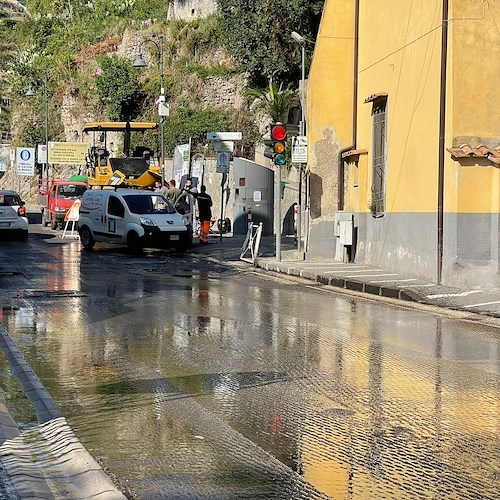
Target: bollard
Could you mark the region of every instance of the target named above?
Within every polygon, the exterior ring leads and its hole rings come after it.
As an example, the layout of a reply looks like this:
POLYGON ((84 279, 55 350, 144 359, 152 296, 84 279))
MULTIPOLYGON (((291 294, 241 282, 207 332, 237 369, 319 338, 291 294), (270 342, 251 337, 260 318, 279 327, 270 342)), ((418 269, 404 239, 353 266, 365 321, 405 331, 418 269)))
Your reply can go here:
POLYGON ((294 206, 294 219, 293 217, 294 225, 294 245, 297 246, 298 240, 298 206, 296 203, 294 206))
POLYGON ((247 215, 247 223, 248 227, 249 227, 253 225, 253 220, 252 213, 251 209, 249 209, 247 215))

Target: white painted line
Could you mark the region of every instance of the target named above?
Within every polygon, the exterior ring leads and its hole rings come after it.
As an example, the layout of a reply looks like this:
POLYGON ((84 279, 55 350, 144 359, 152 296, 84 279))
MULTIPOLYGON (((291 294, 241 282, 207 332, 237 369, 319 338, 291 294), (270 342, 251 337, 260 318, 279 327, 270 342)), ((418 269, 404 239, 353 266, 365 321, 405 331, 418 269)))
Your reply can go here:
POLYGON ((435 284, 415 284, 413 285, 408 285, 407 288, 427 287, 433 287, 437 285, 435 284))
MULTIPOLYGON (((381 277, 394 276, 398 276, 398 274, 386 273, 384 273, 382 274, 361 275, 356 275, 346 276, 346 278, 361 278, 368 277, 366 278, 381 277)), ((374 281, 378 281, 380 280, 376 280, 374 281)))
MULTIPOLYGON (((356 271, 352 269, 349 269, 345 270, 324 271, 324 274, 335 273, 353 273, 357 272, 361 273, 372 272, 380 272, 384 270, 380 269, 361 269, 356 271)), ((371 275, 367 275, 365 276, 369 276, 371 275)))
POLYGON ((485 292, 482 290, 471 290, 469 291, 461 292, 459 293, 441 294, 428 295, 427 298, 429 299, 438 298, 459 297, 464 297, 472 294, 485 292))
POLYGON ((391 280, 375 280, 368 283, 401 283, 405 282, 416 281, 416 279, 395 279, 391 280))
POLYGON ((322 267, 326 266, 331 267, 331 266, 338 267, 353 267, 353 264, 337 263, 328 262, 330 263, 322 262, 307 262, 307 264, 304 264, 304 262, 301 262, 297 264, 304 265, 314 267, 318 267, 318 266, 322 267))
POLYGON ((484 306, 498 304, 500 304, 500 301, 493 301, 495 302, 490 302, 474 304, 470 305, 463 306, 464 308, 468 308, 484 306))

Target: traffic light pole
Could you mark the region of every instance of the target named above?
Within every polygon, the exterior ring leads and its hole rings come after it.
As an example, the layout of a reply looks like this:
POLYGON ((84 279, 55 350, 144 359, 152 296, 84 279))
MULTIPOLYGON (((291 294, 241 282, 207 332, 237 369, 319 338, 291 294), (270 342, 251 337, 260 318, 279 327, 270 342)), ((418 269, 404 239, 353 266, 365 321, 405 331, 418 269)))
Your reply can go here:
POLYGON ((281 166, 275 164, 275 200, 274 204, 275 210, 275 223, 276 253, 276 257, 279 262, 281 262, 281 166))
POLYGON ((274 174, 275 185, 274 194, 274 224, 276 243, 276 259, 281 262, 281 169, 286 163, 286 157, 285 152, 286 148, 285 144, 287 137, 287 131, 283 124, 279 123, 275 123, 270 125, 270 133, 271 139, 264 141, 265 145, 270 147, 271 151, 265 151, 264 155, 273 161, 275 167, 274 174))

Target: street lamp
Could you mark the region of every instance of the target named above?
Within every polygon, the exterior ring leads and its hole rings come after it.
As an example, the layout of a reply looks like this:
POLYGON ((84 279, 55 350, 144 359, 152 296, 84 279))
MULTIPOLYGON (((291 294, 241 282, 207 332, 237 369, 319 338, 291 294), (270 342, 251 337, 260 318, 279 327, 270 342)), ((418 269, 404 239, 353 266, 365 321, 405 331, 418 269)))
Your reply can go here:
MULTIPOLYGON (((169 115, 169 108, 165 101, 164 76, 164 56, 163 43, 164 39, 163 35, 158 35, 158 42, 153 39, 145 40, 155 45, 158 51, 158 66, 160 74, 160 94, 159 98, 156 102, 158 105, 158 111, 160 118, 161 153, 161 170, 162 188, 165 184, 165 173, 166 169, 165 162, 165 149, 164 126, 164 117, 169 115)), ((140 68, 147 67, 147 64, 142 55, 140 53, 133 64, 133 67, 140 68)))
MULTIPOLYGON (((41 179, 42 187, 43 189, 43 185, 44 177, 48 182, 48 172, 49 168, 48 157, 48 141, 49 143, 48 134, 48 77, 45 73, 43 80, 44 93, 45 109, 45 162, 43 163, 41 179)), ((25 94, 28 97, 34 97, 35 93, 31 84, 25 94)))
MULTIPOLYGON (((305 136, 305 44, 307 40, 301 35, 295 31, 292 31, 291 38, 301 45, 301 72, 302 76, 299 88, 300 92, 301 108, 301 120, 299 124, 299 136, 305 136)), ((299 179, 297 213, 297 251, 301 252, 301 216, 302 194, 302 163, 299 163, 299 179)), ((308 222, 308 217, 306 217, 306 225, 308 222)))

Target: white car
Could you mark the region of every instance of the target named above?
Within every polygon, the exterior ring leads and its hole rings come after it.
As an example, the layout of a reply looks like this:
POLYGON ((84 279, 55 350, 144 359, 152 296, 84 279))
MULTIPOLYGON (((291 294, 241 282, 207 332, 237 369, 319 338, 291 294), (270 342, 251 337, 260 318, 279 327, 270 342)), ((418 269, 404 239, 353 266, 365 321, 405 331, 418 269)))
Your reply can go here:
POLYGON ((85 249, 91 249, 96 242, 101 242, 126 245, 133 251, 140 251, 143 247, 154 248, 174 248, 181 251, 187 250, 192 244, 193 236, 192 228, 188 216, 177 212, 173 206, 158 192, 144 190, 121 188, 88 189, 82 196, 79 214, 78 228, 81 243, 85 249))
POLYGON ((0 190, 0 236, 7 235, 16 235, 24 239, 28 239, 28 231, 29 223, 26 214, 25 204, 21 199, 17 192, 10 190, 0 190))

